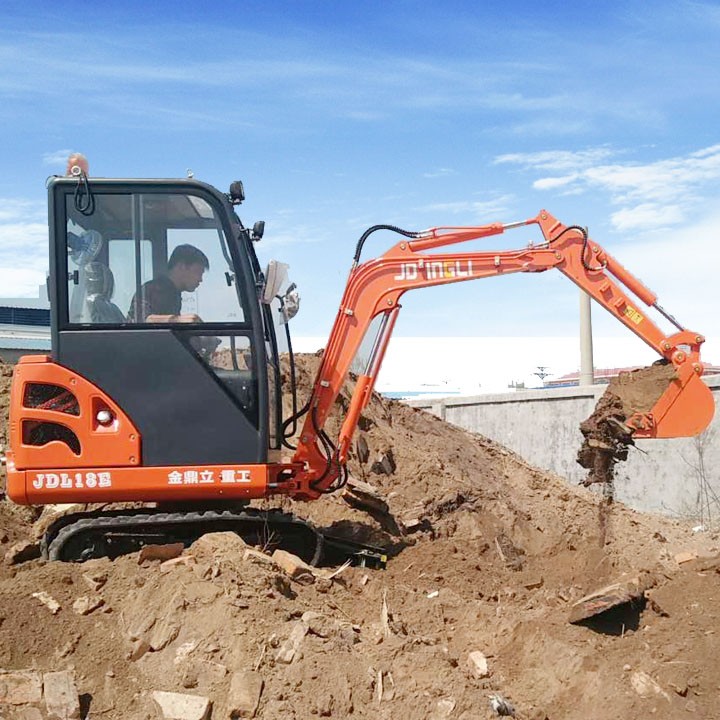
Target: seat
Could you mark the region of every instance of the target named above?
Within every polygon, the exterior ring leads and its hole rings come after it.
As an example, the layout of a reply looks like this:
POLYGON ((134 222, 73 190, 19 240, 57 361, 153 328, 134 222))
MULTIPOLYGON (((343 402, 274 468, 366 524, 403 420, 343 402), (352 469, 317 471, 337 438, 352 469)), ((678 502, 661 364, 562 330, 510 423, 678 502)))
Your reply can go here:
POLYGON ((120 308, 111 301, 114 289, 114 278, 110 268, 98 262, 90 262, 85 267, 85 280, 86 302, 89 315, 89 322, 96 324, 118 324, 128 322, 120 308))

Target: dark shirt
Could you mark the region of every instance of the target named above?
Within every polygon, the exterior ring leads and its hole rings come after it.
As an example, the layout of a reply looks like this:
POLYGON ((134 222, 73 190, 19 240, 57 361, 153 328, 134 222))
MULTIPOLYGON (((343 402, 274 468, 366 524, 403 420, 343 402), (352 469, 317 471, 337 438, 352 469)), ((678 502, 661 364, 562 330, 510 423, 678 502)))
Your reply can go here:
POLYGON ((137 312, 135 296, 133 297, 128 315, 131 322, 144 322, 149 315, 180 315, 182 300, 181 293, 168 276, 160 276, 147 282, 142 286, 140 294, 140 313, 137 312))

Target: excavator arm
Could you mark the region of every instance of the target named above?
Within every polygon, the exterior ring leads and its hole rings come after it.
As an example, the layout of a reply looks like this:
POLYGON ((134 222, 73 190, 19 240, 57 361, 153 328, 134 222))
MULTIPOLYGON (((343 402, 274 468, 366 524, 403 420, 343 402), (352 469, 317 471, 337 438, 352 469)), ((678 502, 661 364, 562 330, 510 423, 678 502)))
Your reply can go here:
POLYGON ((699 351, 705 338, 684 328, 657 304, 657 297, 579 227, 564 225, 543 209, 536 217, 520 222, 472 227, 439 227, 415 234, 387 226, 375 226, 361 238, 337 315, 313 387, 293 461, 304 467, 295 477, 293 496, 310 500, 334 488, 343 475, 350 444, 361 413, 369 401, 400 308, 399 299, 408 290, 520 272, 542 272, 554 267, 567 276, 674 367, 676 375, 650 411, 635 414, 627 421, 634 437, 657 438, 692 436, 706 428, 715 412, 712 394, 701 379, 703 369, 699 351), (376 321, 379 327, 363 371, 359 376, 336 445, 322 429, 372 322, 376 321), (545 241, 520 250, 473 252, 436 252, 440 248, 475 240, 529 225, 538 225, 545 241), (376 229, 393 229, 406 237, 378 258, 359 263, 362 245, 369 234, 376 229), (678 328, 678 332, 666 336, 630 296, 655 309, 678 328))

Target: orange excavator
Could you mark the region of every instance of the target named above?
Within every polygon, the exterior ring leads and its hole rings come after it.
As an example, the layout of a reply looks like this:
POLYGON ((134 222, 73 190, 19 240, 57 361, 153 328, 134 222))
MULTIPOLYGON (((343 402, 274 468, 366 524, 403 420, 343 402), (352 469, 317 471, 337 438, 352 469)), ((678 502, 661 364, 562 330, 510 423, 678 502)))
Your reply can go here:
POLYGON ((53 177, 48 181, 50 246, 51 354, 22 357, 16 366, 11 393, 7 494, 16 503, 39 505, 54 503, 147 503, 153 506, 130 510, 94 511, 64 516, 49 529, 42 549, 49 559, 74 560, 122 554, 151 542, 190 542, 209 530, 232 530, 253 541, 272 536, 314 562, 334 550, 365 559, 371 550, 346 546, 290 514, 248 508, 249 501, 279 495, 310 501, 344 486, 353 434, 371 395, 406 290, 510 274, 560 270, 675 368, 667 387, 652 408, 627 419, 633 438, 664 438, 696 435, 708 426, 715 410, 712 395, 702 380, 701 335, 684 328, 658 305, 656 296, 578 226, 566 226, 544 210, 526 221, 470 227, 438 227, 416 233, 385 225, 372 226, 359 239, 340 306, 308 400, 300 409, 293 393, 294 411, 285 419, 282 412, 281 356, 288 351, 293 369, 288 321, 298 307, 297 289, 288 283, 286 266, 272 261, 263 273, 253 246, 263 235, 264 223, 245 228, 235 211, 244 198, 242 183, 234 182, 227 194, 194 179, 139 180, 88 178, 82 170, 74 177, 53 177), (534 225, 539 226, 543 240, 515 251, 456 252, 448 247, 534 225), (350 371, 362 364, 338 439, 331 439, 323 427, 350 371), (376 259, 360 261, 366 238, 379 229, 400 235, 400 241, 376 259), (678 331, 666 336, 641 308, 641 303, 660 312, 678 331), (283 460, 283 445, 293 451, 283 460))

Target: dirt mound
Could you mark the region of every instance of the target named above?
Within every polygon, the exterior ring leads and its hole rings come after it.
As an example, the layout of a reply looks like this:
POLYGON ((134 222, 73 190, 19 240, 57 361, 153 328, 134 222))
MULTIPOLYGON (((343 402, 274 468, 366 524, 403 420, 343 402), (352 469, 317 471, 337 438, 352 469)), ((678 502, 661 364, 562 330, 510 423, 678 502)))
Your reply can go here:
MULTIPOLYGON (((389 511, 367 513, 337 495, 311 503, 288 503, 294 512, 336 532, 389 545, 392 550, 386 571, 351 568, 296 580, 258 549, 248 550, 233 536, 205 537, 175 560, 138 562, 138 555, 77 565, 30 563, 0 566, 0 667, 9 672, 73 670, 84 713, 109 720, 156 717, 151 693, 161 691, 201 696, 213 701, 212 718, 226 718, 242 699, 245 715, 277 719, 319 717, 471 719, 497 717, 490 704, 497 695, 514 705, 516 717, 537 720, 634 718, 650 716, 671 719, 686 711, 713 718, 720 670, 711 660, 720 648, 716 599, 720 590, 720 575, 710 559, 678 563, 677 553, 717 554, 717 537, 695 534, 678 523, 615 506, 608 522, 601 523, 601 499, 588 489, 569 487, 562 479, 536 470, 497 443, 451 426, 426 413, 375 395, 363 415, 361 437, 349 464, 352 476, 373 486, 389 511), (621 609, 600 628, 568 623, 572 603, 602 585, 651 570, 659 580, 646 599, 621 609), (48 595, 61 606, 54 613, 48 595)), ((298 357, 301 401, 307 396, 318 360, 315 356, 298 357)), ((17 523, 12 540, 21 534, 12 505, 1 503, 0 522, 17 523)), ((332 437, 350 394, 344 391, 329 429, 332 437)))

